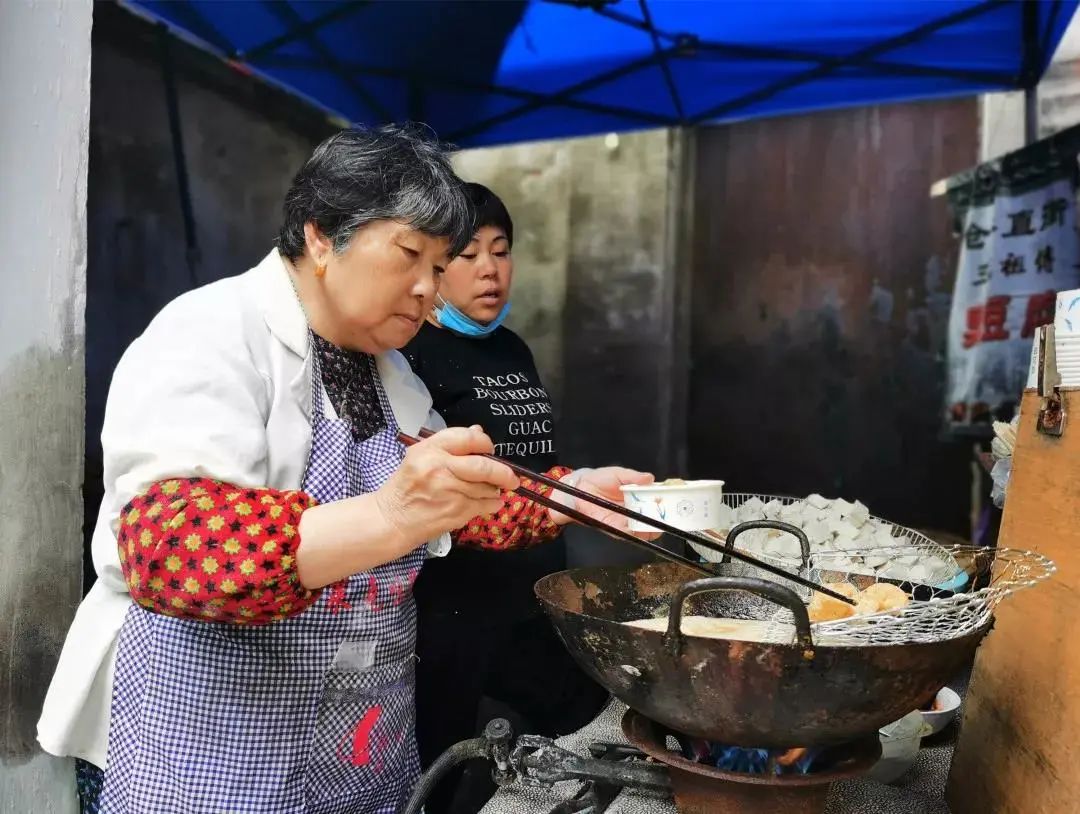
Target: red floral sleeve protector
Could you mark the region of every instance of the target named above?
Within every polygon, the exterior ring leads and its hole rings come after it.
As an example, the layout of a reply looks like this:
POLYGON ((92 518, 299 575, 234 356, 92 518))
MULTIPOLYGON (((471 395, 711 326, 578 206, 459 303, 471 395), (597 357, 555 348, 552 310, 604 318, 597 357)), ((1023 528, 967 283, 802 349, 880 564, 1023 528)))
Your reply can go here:
POLYGON ((317 502, 303 492, 241 488, 204 478, 163 480, 131 501, 122 511, 118 536, 119 557, 131 596, 142 606, 165 615, 244 624, 267 624, 301 612, 317 599, 320 591, 305 590, 297 575, 295 557, 300 538, 297 530, 301 513, 317 502))
MULTIPOLYGON (((301 541, 297 530, 301 513, 317 502, 304 492, 241 488, 202 477, 161 481, 131 501, 122 511, 118 536, 118 552, 130 594, 141 606, 164 615, 253 625, 268 624, 299 613, 316 601, 321 592, 304 589, 296 572, 296 551, 301 541)), ((492 516, 475 518, 452 535, 458 545, 497 550, 524 548, 550 541, 561 532, 544 506, 507 491, 502 509, 492 516)), ((522 478, 522 485, 547 496, 552 489, 522 478)), ((556 480, 566 476, 571 470, 557 466, 545 474, 556 480)))
MULTIPOLYGON (((553 522, 546 507, 511 492, 505 492, 503 508, 499 512, 487 517, 477 517, 451 535, 456 544, 469 547, 496 550, 520 549, 544 543, 554 539, 562 529, 553 522)), ((522 477, 521 485, 546 496, 550 495, 553 489, 522 477)), ((549 478, 560 480, 573 470, 563 467, 555 467, 545 473, 549 478)))

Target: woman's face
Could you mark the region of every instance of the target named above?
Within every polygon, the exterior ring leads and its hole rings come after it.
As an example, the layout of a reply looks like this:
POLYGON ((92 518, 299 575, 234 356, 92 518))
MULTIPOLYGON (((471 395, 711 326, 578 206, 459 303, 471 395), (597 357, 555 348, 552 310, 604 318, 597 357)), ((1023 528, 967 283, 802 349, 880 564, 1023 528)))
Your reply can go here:
POLYGON ((344 347, 371 353, 381 353, 405 346, 415 335, 433 304, 441 276, 449 261, 449 241, 445 238, 433 237, 402 223, 384 220, 370 223, 358 229, 345 252, 338 254, 330 250, 329 242, 309 224, 307 228, 309 259, 326 265, 325 275, 317 279, 323 289, 322 299, 330 329, 336 335, 325 337, 344 347))
POLYGON ((509 242, 503 230, 494 226, 484 226, 479 229, 464 251, 449 264, 443 277, 439 293, 447 301, 473 320, 485 324, 495 320, 509 298, 513 269, 513 264, 509 242))

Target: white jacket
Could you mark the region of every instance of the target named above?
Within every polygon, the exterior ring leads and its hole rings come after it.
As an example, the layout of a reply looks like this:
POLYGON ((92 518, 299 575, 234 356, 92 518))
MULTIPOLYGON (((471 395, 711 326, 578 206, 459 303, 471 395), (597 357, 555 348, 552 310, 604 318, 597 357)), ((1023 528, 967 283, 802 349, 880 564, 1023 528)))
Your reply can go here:
MULTIPOLYGON (((155 482, 171 477, 206 476, 242 486, 300 489, 311 442, 311 356, 307 323, 281 257, 275 249, 255 269, 189 292, 168 304, 126 351, 115 370, 108 397, 102 432, 104 495, 92 541, 93 560, 98 579, 78 609, 70 629, 38 723, 38 740, 47 753, 84 759, 105 768, 116 643, 131 600, 121 571, 116 542, 119 512, 127 502, 155 482)), ((432 401, 424 384, 413 374, 403 356, 395 351, 377 357, 378 371, 400 429, 414 435, 422 425, 441 430, 445 423, 431 410, 432 401)), ((449 550, 449 534, 428 545, 439 556, 449 550)))

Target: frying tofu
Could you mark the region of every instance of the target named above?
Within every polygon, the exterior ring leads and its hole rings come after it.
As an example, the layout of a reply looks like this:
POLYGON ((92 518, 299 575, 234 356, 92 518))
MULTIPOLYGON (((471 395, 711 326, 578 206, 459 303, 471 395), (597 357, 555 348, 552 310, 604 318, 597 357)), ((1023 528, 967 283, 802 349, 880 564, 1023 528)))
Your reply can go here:
POLYGON ((887 583, 876 583, 861 591, 848 583, 827 583, 825 586, 856 601, 856 605, 852 606, 816 591, 808 607, 809 618, 812 623, 832 621, 845 618, 894 610, 904 607, 910 603, 910 598, 900 587, 887 583))

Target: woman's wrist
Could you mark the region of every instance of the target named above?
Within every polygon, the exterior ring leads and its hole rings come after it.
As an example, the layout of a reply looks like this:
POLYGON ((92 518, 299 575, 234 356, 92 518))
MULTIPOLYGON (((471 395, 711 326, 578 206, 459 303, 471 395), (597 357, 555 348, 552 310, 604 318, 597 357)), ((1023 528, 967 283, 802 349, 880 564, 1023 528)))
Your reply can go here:
POLYGON ((394 523, 383 509, 375 492, 344 499, 306 509, 301 516, 298 531, 300 539, 296 554, 297 573, 305 589, 314 590, 398 558, 424 542, 412 539, 407 531, 394 523))
MULTIPOLYGON (((561 505, 572 510, 577 508, 578 498, 559 489, 553 489, 552 499, 561 505)), ((574 488, 582 476, 592 470, 585 468, 572 471, 560 478, 560 482, 574 488)), ((549 516, 552 522, 559 526, 564 526, 572 522, 572 518, 553 509, 549 509, 549 516)))

